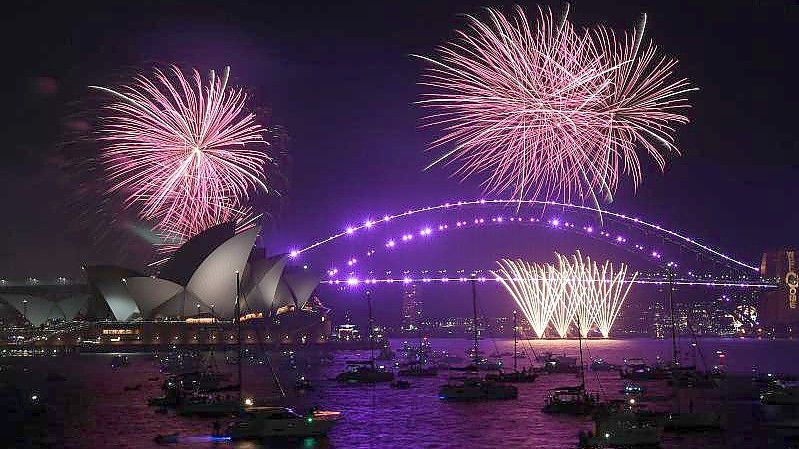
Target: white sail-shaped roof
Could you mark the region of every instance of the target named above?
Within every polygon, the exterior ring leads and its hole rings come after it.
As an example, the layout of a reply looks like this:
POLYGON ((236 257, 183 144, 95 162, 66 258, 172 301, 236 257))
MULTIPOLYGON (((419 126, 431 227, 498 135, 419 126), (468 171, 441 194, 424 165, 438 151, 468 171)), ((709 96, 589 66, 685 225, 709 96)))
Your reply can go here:
POLYGON ((46 322, 50 319, 66 319, 64 312, 59 308, 57 303, 40 297, 24 294, 5 294, 0 294, 0 299, 12 306, 30 322, 33 326, 38 326, 46 322))
MULTIPOLYGON (((184 318, 198 315, 198 312, 203 313, 212 311, 210 305, 193 295, 185 289, 181 289, 178 293, 165 301, 150 312, 150 318, 163 317, 179 317, 184 318), (199 311, 197 306, 199 304, 199 311)), ((214 314, 218 313, 214 309, 214 314)))
POLYGON ((287 260, 287 255, 282 254, 276 256, 255 260, 250 263, 247 282, 244 291, 244 300, 249 310, 267 311, 272 308, 279 281, 285 267, 287 260))
POLYGON ((284 270, 279 283, 273 307, 277 308, 293 304, 300 308, 304 307, 318 285, 321 279, 321 275, 314 271, 296 267, 289 267, 284 270))
POLYGON ((67 320, 73 320, 79 313, 87 311, 88 303, 90 295, 86 294, 87 295, 80 295, 74 296, 58 301, 58 306, 64 314, 67 320))
POLYGON ((124 279, 124 282, 129 293, 137 305, 142 317, 146 319, 150 319, 154 310, 179 293, 183 291, 183 287, 173 282, 168 280, 149 277, 132 277, 124 279))
POLYGON ((223 317, 232 317, 235 307, 236 283, 236 272, 243 273, 249 256, 261 226, 258 226, 243 232, 231 238, 220 245, 210 254, 203 261, 193 274, 187 286, 188 291, 206 304, 215 306, 215 313, 223 317))
POLYGON ((134 271, 120 267, 105 265, 99 265, 84 267, 89 283, 93 287, 106 303, 117 321, 126 321, 139 314, 139 310, 135 302, 129 293, 123 282, 123 278, 142 275, 134 271))

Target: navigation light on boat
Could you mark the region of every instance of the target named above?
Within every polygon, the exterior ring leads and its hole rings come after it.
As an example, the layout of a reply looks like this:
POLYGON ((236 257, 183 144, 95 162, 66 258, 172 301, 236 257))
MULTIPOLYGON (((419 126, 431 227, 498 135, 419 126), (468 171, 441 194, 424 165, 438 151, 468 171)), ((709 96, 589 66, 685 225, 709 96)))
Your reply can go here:
POLYGON ((254 401, 253 399, 248 397, 249 398, 245 398, 244 403, 247 406, 252 406, 254 405, 254 401))

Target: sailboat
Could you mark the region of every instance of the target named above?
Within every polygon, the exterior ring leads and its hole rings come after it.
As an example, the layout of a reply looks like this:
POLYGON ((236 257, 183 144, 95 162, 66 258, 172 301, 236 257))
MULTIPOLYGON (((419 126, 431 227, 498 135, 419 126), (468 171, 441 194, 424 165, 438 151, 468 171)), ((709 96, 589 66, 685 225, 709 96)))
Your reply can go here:
POLYGON ((414 350, 405 352, 414 359, 397 372, 399 376, 414 377, 436 377, 438 373, 438 369, 434 366, 427 366, 429 355, 430 357, 430 344, 426 337, 422 336, 421 328, 417 325, 418 331, 418 347, 414 350))
POLYGON ((598 404, 598 399, 595 395, 591 395, 586 392, 585 383, 585 372, 583 359, 582 340, 582 336, 579 331, 580 325, 578 316, 577 326, 578 330, 579 351, 580 355, 579 361, 580 365, 579 370, 581 381, 580 385, 576 386, 569 386, 556 388, 550 391, 546 399, 543 409, 544 413, 558 414, 579 415, 587 415, 593 412, 598 404))
POLYGON ((369 319, 368 323, 369 329, 370 353, 370 357, 368 361, 356 360, 346 362, 347 370, 336 376, 336 381, 354 384, 370 384, 382 382, 390 382, 394 380, 394 374, 383 367, 379 366, 375 363, 374 348, 374 325, 373 321, 371 291, 367 290, 366 295, 368 305, 369 319))
MULTIPOLYGON (((335 411, 323 411, 314 409, 303 415, 287 407, 256 406, 251 398, 243 398, 242 391, 242 364, 240 288, 239 271, 236 275, 237 292, 236 297, 235 317, 238 336, 238 384, 237 419, 228 426, 226 436, 233 440, 242 439, 259 439, 281 437, 306 437, 323 436, 327 434, 341 417, 341 412, 335 411)), ((277 381, 276 375, 273 370, 273 375, 277 381)))
POLYGON ((229 389, 197 390, 186 396, 179 398, 177 405, 178 414, 186 416, 228 416, 240 412, 245 403, 242 397, 241 389, 243 360, 241 343, 242 335, 241 329, 240 280, 240 274, 236 270, 236 288, 235 321, 238 336, 237 345, 238 350, 237 359, 237 383, 236 387, 238 394, 230 394, 229 389))
POLYGON ((455 378, 450 378, 448 382, 440 387, 438 397, 443 400, 456 401, 475 401, 516 399, 518 395, 518 390, 515 386, 506 384, 493 379, 481 379, 478 375, 480 358, 479 343, 479 337, 477 327, 476 280, 472 278, 473 325, 473 344, 471 353, 473 356, 471 365, 461 369, 469 372, 470 376, 455 378))
POLYGON ((665 429, 669 431, 685 432, 721 428, 721 415, 717 410, 694 411, 693 399, 689 399, 688 411, 682 410, 679 392, 679 387, 690 387, 689 391, 692 395, 695 387, 715 387, 714 381, 708 376, 698 371, 695 366, 680 366, 674 309, 673 288, 673 272, 669 268, 668 275, 668 291, 667 295, 670 306, 672 334, 672 364, 669 383, 674 389, 677 411, 666 414, 665 429))
POLYGON ((500 371, 495 374, 490 374, 486 375, 486 380, 493 380, 502 382, 521 383, 533 382, 538 376, 531 370, 533 369, 519 371, 517 359, 518 351, 518 336, 517 311, 513 310, 513 331, 514 340, 513 363, 513 372, 504 372, 500 371))

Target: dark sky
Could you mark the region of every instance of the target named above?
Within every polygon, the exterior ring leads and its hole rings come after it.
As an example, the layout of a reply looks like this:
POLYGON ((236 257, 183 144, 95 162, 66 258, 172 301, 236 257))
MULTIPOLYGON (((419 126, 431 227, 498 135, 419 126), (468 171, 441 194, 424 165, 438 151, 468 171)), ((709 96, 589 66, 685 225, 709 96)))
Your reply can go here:
MULTIPOLYGON (((464 23, 459 13, 478 13, 486 3, 473 1, 333 2, 232 2, 23 2, 5 8, 0 31, 5 50, 2 91, 3 163, 0 167, 0 190, 3 200, 0 228, 0 277, 78 275, 80 263, 115 262, 141 267, 144 242, 123 229, 96 243, 75 210, 77 191, 62 181, 66 177, 86 178, 54 162, 64 149, 64 127, 70 118, 86 113, 87 85, 115 83, 139 69, 169 62, 205 70, 231 65, 234 83, 248 86, 255 106, 288 131, 293 162, 283 208, 268 228, 266 243, 274 251, 321 236, 367 215, 480 195, 475 183, 460 184, 449 178, 447 169, 421 170, 431 156, 422 152, 435 133, 419 129, 418 85, 422 64, 409 54, 428 54, 464 23)), ((653 1, 576 1, 572 3, 571 20, 580 26, 601 22, 620 30, 633 28, 642 12, 649 13, 648 34, 666 52, 680 58, 679 72, 701 89, 692 96, 691 122, 677 133, 684 156, 671 161, 664 175, 649 169, 637 194, 629 183, 622 184, 615 203, 606 208, 646 217, 685 232, 754 263, 763 249, 797 244, 799 147, 797 143, 797 94, 799 9, 794 2, 739 2, 653 1)), ((92 217, 91 207, 81 215, 92 217)))

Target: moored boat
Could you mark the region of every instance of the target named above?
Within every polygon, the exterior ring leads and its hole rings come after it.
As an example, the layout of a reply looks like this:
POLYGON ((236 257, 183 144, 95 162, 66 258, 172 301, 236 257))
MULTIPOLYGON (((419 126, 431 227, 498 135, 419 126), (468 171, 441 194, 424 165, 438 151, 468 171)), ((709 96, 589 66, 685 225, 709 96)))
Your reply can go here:
POLYGON ((518 396, 518 390, 515 386, 509 385, 494 381, 470 377, 464 378, 453 378, 446 384, 441 386, 438 393, 438 397, 443 400, 454 401, 475 401, 498 400, 505 400, 516 399, 518 396))
POLYGON ((227 435, 233 440, 248 439, 258 439, 280 437, 309 437, 326 435, 340 418, 340 412, 324 411, 312 411, 304 415, 300 415, 291 408, 279 407, 248 407, 243 410, 239 416, 227 429, 227 435))

